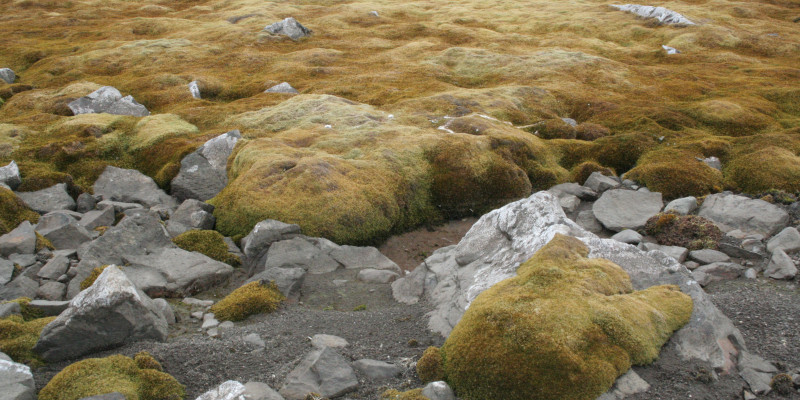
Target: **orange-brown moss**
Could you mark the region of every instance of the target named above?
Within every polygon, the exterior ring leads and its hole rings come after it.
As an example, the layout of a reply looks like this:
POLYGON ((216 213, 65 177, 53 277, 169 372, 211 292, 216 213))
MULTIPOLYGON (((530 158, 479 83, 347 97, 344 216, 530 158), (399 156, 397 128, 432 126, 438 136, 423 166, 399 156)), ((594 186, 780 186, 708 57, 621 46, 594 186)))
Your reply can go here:
POLYGON ((646 186, 652 191, 661 192, 665 198, 670 199, 688 196, 700 196, 721 191, 723 186, 723 177, 721 172, 707 165, 699 159, 698 153, 669 147, 649 152, 640 158, 636 167, 630 170, 625 176, 646 186))

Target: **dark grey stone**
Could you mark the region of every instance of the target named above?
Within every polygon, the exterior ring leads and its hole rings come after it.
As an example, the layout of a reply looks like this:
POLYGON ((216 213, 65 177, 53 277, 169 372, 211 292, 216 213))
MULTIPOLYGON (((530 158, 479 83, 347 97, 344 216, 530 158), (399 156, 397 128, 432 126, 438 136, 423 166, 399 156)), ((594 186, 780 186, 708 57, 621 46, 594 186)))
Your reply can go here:
POLYGON ((84 97, 75 100, 69 103, 68 106, 74 115, 92 113, 105 113, 119 115, 127 115, 141 117, 150 115, 150 112, 145 107, 134 100, 132 96, 123 96, 116 88, 109 86, 105 86, 84 97))
POLYGON ((29 207, 33 210, 41 214, 45 214, 53 211, 66 210, 75 210, 76 204, 72 197, 68 194, 66 184, 61 183, 42 190, 31 192, 16 192, 17 196, 29 207))
POLYGON ((32 254, 35 252, 36 240, 35 232, 33 227, 29 221, 23 221, 20 225, 11 231, 4 235, 0 236, 0 256, 8 257, 10 255, 15 253, 20 254, 32 254))
POLYGON ((310 36, 312 31, 302 25, 293 18, 289 17, 281 21, 272 24, 264 28, 264 30, 272 34, 283 35, 287 36, 293 40, 297 40, 303 37, 310 36))
POLYGON ((76 249, 82 244, 92 240, 92 236, 86 228, 78 223, 76 219, 71 216, 61 212, 51 212, 41 217, 36 227, 36 231, 49 240, 56 249, 76 249))
POLYGON ((109 200, 122 202, 139 203, 149 208, 155 205, 166 205, 172 207, 177 205, 174 199, 157 186, 153 179, 136 170, 128 169, 123 169, 111 166, 108 166, 94 184, 93 188, 95 194, 102 196, 104 200, 109 200))

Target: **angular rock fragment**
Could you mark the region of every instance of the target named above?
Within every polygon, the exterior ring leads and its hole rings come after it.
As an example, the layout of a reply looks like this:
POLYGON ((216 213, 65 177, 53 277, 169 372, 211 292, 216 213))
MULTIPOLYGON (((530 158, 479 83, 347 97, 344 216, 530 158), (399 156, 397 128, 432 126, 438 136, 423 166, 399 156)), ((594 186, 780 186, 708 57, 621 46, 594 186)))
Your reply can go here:
POLYGON ((284 82, 277 85, 275 85, 265 90, 265 93, 279 93, 296 94, 300 93, 288 83, 284 82))
POLYGON ((119 115, 127 115, 141 117, 150 115, 150 112, 145 107, 134 100, 132 96, 127 96, 123 97, 120 92, 116 88, 109 86, 105 86, 84 97, 74 100, 67 105, 74 115, 93 113, 105 113, 119 115))
POLYGON ((228 183, 226 169, 227 161, 237 142, 242 136, 238 130, 232 130, 209 140, 197 150, 182 159, 179 173, 171 182, 171 193, 180 200, 193 199, 204 201, 216 196, 228 183))
POLYGON ((626 4, 624 5, 611 5, 611 7, 617 8, 617 9, 635 14, 644 18, 654 18, 660 23, 670 25, 694 25, 696 24, 682 15, 674 11, 661 7, 648 6, 644 5, 626 4))
POLYGON ((15 190, 21 183, 21 179, 19 169, 16 163, 12 160, 9 164, 0 168, 0 184, 4 184, 10 188, 11 190, 15 190))
POLYGON ((53 211, 66 210, 75 210, 76 204, 72 197, 68 194, 66 184, 61 183, 42 190, 31 192, 16 192, 17 196, 29 207, 40 214, 45 214, 53 211))
POLYGON ((358 386, 358 379, 347 361, 333 349, 326 347, 321 349, 310 352, 293 371, 289 373, 279 393, 289 400, 300 400, 305 399, 308 393, 317 393, 325 397, 334 398, 355 390, 358 386))
POLYGON ((311 30, 305 27, 292 17, 288 17, 281 21, 272 24, 264 28, 264 30, 272 34, 283 35, 287 36, 295 41, 303 37, 310 36, 312 32, 311 30))
POLYGON ((157 205, 166 205, 172 207, 177 205, 174 199, 159 188, 153 179, 136 170, 130 169, 123 169, 111 166, 108 166, 96 181, 93 186, 94 194, 102 196, 104 200, 110 200, 120 202, 138 203, 143 205, 148 208, 157 205))

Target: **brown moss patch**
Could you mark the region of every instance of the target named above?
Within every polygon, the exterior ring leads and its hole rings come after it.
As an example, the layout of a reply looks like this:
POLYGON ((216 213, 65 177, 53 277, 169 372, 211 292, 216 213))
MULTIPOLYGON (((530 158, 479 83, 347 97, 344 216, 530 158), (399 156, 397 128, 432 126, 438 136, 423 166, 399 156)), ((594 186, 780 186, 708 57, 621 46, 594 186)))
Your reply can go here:
POLYGON ((700 160, 697 153, 673 148, 664 148, 647 153, 639 159, 636 167, 630 170, 625 176, 644 185, 652 191, 661 192, 665 198, 670 199, 688 196, 701 196, 721 191, 723 186, 723 177, 721 172, 707 165, 700 160))
POLYGON ((644 229, 645 233, 654 237, 661 245, 678 246, 688 248, 689 250, 712 249, 716 249, 723 235, 720 229, 711 221, 702 217, 694 215, 681 216, 669 213, 660 213, 650 218, 647 222, 644 229))
POLYGON ((416 369, 418 376, 423 383, 446 380, 445 379, 442 356, 439 348, 431 346, 426 349, 417 364, 416 369))

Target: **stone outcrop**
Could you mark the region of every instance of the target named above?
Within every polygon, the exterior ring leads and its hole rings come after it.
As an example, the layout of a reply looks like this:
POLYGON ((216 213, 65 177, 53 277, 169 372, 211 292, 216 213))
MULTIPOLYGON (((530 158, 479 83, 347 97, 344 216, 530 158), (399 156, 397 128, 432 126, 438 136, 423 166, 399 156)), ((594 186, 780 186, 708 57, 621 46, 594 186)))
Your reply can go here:
POLYGON ((655 18, 660 24, 673 25, 694 25, 696 24, 679 13, 662 7, 658 7, 642 5, 628 4, 623 5, 612 5, 610 6, 620 10, 632 13, 644 18, 655 18))
POLYGON ((232 152, 238 140, 243 138, 238 130, 232 130, 209 140, 197 150, 182 159, 179 173, 171 182, 171 193, 180 200, 193 199, 204 201, 216 196, 228 183, 226 168, 228 158, 232 152))
POLYGON ((94 184, 93 188, 95 195, 101 195, 104 200, 110 200, 118 202, 138 203, 147 207, 151 207, 157 205, 165 205, 171 207, 177 206, 175 200, 158 187, 153 179, 136 170, 130 169, 123 169, 111 166, 108 166, 94 184))
POLYGON ((310 36, 312 31, 300 24, 297 20, 292 17, 288 17, 281 21, 272 24, 264 28, 264 31, 277 35, 285 35, 295 41, 303 37, 310 36))
POLYGON ((31 209, 41 214, 45 214, 53 211, 66 210, 75 210, 77 204, 68 193, 66 184, 60 183, 45 189, 32 192, 16 192, 17 196, 31 209))
POLYGON ((71 102, 67 105, 74 115, 93 113, 105 113, 119 115, 127 115, 141 117, 151 115, 146 107, 136 102, 132 96, 123 96, 116 88, 109 86, 105 86, 88 95, 71 102))

